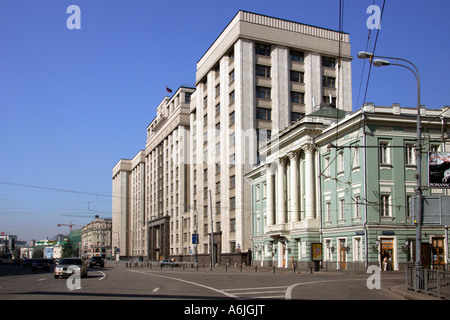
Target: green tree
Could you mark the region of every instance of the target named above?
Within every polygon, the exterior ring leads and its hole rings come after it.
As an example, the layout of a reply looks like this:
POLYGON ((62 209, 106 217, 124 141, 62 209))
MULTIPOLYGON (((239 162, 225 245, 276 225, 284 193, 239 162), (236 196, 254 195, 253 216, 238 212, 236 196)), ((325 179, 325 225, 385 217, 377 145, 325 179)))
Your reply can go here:
POLYGON ((76 252, 73 247, 73 242, 69 239, 67 239, 67 240, 63 246, 62 251, 62 258, 70 257, 75 256, 76 256, 76 252))

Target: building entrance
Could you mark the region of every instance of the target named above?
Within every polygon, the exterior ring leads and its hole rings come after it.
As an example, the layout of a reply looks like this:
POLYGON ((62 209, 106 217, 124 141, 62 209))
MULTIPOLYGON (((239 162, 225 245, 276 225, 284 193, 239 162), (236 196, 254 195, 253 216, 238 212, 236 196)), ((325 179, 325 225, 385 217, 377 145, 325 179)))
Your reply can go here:
POLYGON ((380 259, 383 272, 384 271, 393 271, 393 267, 394 247, 394 240, 392 239, 381 239, 381 244, 380 259))

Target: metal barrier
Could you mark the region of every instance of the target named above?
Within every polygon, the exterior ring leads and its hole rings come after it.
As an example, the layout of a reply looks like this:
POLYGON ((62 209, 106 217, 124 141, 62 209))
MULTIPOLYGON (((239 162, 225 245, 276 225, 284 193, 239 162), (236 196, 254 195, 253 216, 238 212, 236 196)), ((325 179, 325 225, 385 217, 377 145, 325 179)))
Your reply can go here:
POLYGON ((450 299, 450 272, 439 270, 431 270, 420 268, 406 268, 405 275, 407 288, 411 290, 429 295, 432 295, 441 298, 450 299))

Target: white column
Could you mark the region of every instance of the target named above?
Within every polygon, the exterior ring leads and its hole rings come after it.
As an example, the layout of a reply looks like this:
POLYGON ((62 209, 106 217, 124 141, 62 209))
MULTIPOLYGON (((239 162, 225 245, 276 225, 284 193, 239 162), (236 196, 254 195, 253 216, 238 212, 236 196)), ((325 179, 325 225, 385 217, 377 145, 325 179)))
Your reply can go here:
POLYGON ((314 193, 314 170, 313 155, 314 147, 312 144, 308 144, 302 147, 305 153, 305 218, 306 220, 315 218, 314 193))
POLYGON ((278 224, 282 224, 286 223, 285 212, 286 212, 285 193, 284 173, 285 171, 286 159, 282 158, 278 158, 277 161, 278 168, 277 173, 277 206, 276 223, 278 224))
POLYGON ((297 177, 297 171, 299 154, 295 152, 292 152, 288 154, 290 161, 290 204, 289 208, 290 214, 290 221, 300 221, 298 206, 299 208, 299 194, 298 189, 299 185, 297 177))
POLYGON ((267 201, 266 207, 267 206, 266 210, 267 218, 266 225, 271 227, 274 223, 273 208, 273 198, 274 192, 273 181, 273 177, 272 173, 270 169, 270 164, 266 166, 266 183, 267 193, 266 197, 267 201))

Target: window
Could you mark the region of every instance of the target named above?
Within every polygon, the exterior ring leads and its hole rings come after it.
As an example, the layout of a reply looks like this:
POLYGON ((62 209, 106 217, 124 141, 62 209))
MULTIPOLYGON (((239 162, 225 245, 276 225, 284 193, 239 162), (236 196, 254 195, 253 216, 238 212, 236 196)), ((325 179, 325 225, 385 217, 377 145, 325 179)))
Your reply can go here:
POLYGON ((229 125, 231 125, 235 123, 235 113, 234 111, 230 113, 229 116, 229 125))
POLYGON ((291 113, 291 123, 294 122, 298 121, 299 120, 306 115, 302 114, 304 113, 292 112, 291 113))
POLYGON ((215 116, 218 117, 216 116, 220 115, 220 103, 218 103, 215 107, 215 116))
POLYGON ((230 147, 234 147, 235 145, 235 134, 234 131, 231 135, 230 133, 230 147))
POLYGON ((383 217, 389 217, 391 216, 390 205, 390 195, 381 195, 380 200, 380 216, 383 217))
POLYGON ((271 109, 263 108, 256 107, 256 119, 265 120, 271 120, 271 109))
POLYGON ((360 196, 358 195, 359 196, 355 196, 354 199, 355 203, 354 204, 354 218, 359 218, 361 217, 360 212, 360 196))
POLYGON ((331 204, 332 203, 328 202, 326 204, 326 222, 331 222, 331 204))
POLYGON ((187 92, 185 92, 185 103, 190 103, 191 101, 191 93, 187 92))
POLYGON ((335 68, 335 58, 327 57, 322 57, 322 66, 324 67, 335 68))
POLYGON ((405 153, 405 163, 408 165, 414 165, 416 164, 415 153, 415 146, 412 144, 406 144, 405 153))
POLYGON ((412 204, 413 196, 411 195, 407 195, 406 198, 406 216, 408 219, 412 217, 412 204))
POLYGON ((333 97, 330 95, 326 96, 323 96, 323 101, 322 99, 323 103, 328 103, 336 105, 336 97, 333 97))
POLYGON ((220 84, 218 84, 215 88, 215 93, 216 97, 220 95, 220 84))
POLYGON ((236 229, 236 220, 235 218, 231 218, 230 221, 230 231, 235 231, 236 229))
POLYGON ((389 146, 389 142, 387 142, 383 141, 379 143, 379 150, 380 158, 379 160, 381 164, 390 164, 390 155, 389 146))
POLYGON ((304 72, 295 71, 291 70, 290 73, 290 81, 293 82, 300 83, 304 83, 304 72))
POLYGON ((290 50, 290 57, 289 55, 290 61, 299 62, 304 62, 304 53, 299 51, 290 50))
POLYGON ((270 56, 271 48, 269 45, 257 44, 255 44, 255 54, 265 56, 270 56))
POLYGON ((230 177, 230 189, 235 188, 235 175, 234 175, 230 177))
POLYGON ((271 130, 269 129, 258 129, 257 127, 256 132, 257 142, 264 142, 271 139, 271 130))
POLYGON ((352 148, 352 160, 353 158, 352 164, 353 168, 358 168, 360 166, 359 159, 359 147, 360 146, 356 145, 352 148))
POLYGON ((229 161, 230 161, 229 165, 232 166, 236 165, 235 164, 235 154, 231 154, 229 157, 229 161))
POLYGON ((221 184, 220 181, 218 182, 216 182, 216 188, 215 192, 216 194, 220 193, 221 188, 221 184))
POLYGON ((258 63, 255 67, 255 70, 256 76, 263 77, 271 78, 270 77, 270 66, 258 65, 258 63))
POLYGON ((304 104, 304 100, 305 94, 303 92, 299 92, 291 91, 290 98, 291 96, 291 103, 293 103, 304 104))
POLYGON ((229 95, 229 104, 233 104, 235 101, 235 91, 233 90, 229 95))
POLYGON ((325 157, 324 160, 324 172, 325 178, 329 178, 330 176, 330 157, 325 157))
POLYGON ((344 153, 342 152, 341 151, 338 155, 338 173, 344 172, 345 165, 344 160, 344 153))
POLYGON ((258 86, 256 88, 256 96, 257 98, 266 99, 271 99, 271 88, 258 86))
POLYGON ((231 197, 233 198, 230 198, 230 210, 234 210, 236 207, 235 197, 231 197))
POLYGON ((340 199, 339 202, 339 220, 344 220, 345 210, 345 201, 344 199, 340 199))
POLYGON ((323 87, 331 88, 335 88, 335 79, 334 77, 324 76, 322 78, 322 83, 323 87))
POLYGON ((230 84, 234 82, 235 80, 235 72, 233 69, 229 74, 229 82, 230 84))

